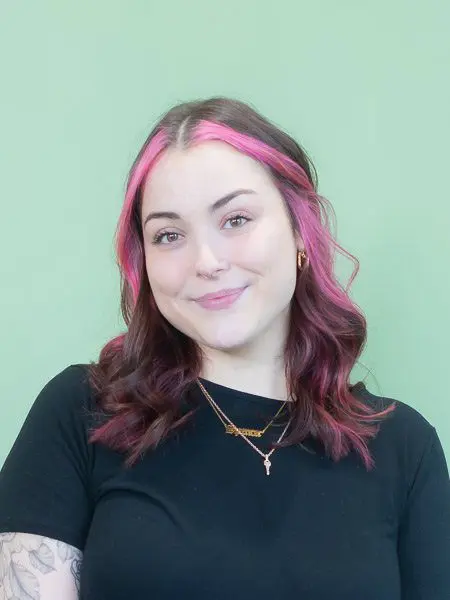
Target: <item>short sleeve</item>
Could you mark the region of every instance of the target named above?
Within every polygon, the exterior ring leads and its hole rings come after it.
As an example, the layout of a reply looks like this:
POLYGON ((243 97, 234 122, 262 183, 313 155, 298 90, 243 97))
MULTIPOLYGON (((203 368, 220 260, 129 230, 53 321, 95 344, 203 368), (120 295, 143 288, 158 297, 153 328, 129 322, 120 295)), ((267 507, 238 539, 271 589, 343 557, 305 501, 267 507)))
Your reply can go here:
POLYGON ((91 450, 87 442, 86 415, 88 387, 86 383, 85 372, 81 365, 71 365, 51 379, 42 389, 32 405, 0 472, 0 532, 20 532, 37 534, 63 541, 83 550, 91 518, 92 506, 90 490, 91 450))
POLYGON ((427 444, 410 489, 400 525, 398 546, 400 567, 402 582, 402 597, 406 600, 448 600, 450 596, 450 482, 448 468, 443 449, 435 428, 431 427, 427 444))

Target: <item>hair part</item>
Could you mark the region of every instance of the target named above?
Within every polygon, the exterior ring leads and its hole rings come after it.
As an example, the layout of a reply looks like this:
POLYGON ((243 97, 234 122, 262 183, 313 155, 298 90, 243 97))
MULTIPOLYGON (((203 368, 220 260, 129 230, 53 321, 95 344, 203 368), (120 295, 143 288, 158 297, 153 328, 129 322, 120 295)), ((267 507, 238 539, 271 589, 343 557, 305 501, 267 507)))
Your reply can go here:
POLYGON ((337 462, 355 449, 368 470, 375 464, 367 443, 378 432, 379 424, 395 407, 395 403, 379 412, 353 393, 349 382, 350 374, 366 343, 367 327, 365 318, 358 306, 349 298, 349 289, 359 269, 359 261, 336 242, 332 230, 336 216, 329 202, 317 193, 317 174, 307 154, 294 139, 242 101, 221 97, 180 104, 168 111, 153 129, 136 157, 128 176, 125 197, 116 232, 116 251, 121 280, 121 311, 127 327, 126 332, 109 341, 102 349, 98 361, 89 364, 89 379, 101 410, 109 413, 109 418, 91 433, 90 440, 127 453, 126 465, 130 466, 148 449, 154 449, 167 435, 183 426, 196 412, 195 406, 186 415, 181 412, 182 399, 187 399, 201 372, 202 357, 199 345, 171 325, 158 310, 146 275, 141 213, 142 194, 145 183, 158 159, 170 148, 186 150, 197 144, 210 141, 222 141, 257 161, 268 170, 287 206, 293 228, 302 238, 308 258, 306 266, 299 272, 290 312, 290 324, 284 354, 288 390, 295 402, 287 404, 292 418, 290 433, 276 446, 281 447, 299 443, 311 436, 320 442, 327 456, 337 462), (352 261, 354 268, 346 288, 342 288, 333 271, 336 251, 352 261))

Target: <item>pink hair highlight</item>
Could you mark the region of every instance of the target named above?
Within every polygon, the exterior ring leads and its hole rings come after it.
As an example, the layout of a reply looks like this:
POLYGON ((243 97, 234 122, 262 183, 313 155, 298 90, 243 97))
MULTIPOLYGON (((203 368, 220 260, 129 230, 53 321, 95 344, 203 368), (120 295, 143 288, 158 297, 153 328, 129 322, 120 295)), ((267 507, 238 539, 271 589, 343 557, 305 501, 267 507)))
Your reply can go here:
POLYGON ((144 150, 140 159, 131 173, 128 183, 123 207, 119 219, 116 240, 116 252, 121 270, 130 287, 132 296, 132 303, 134 304, 138 295, 141 283, 140 279, 143 275, 141 266, 143 259, 143 252, 142 248, 131 235, 130 223, 136 202, 137 193, 144 179, 167 146, 167 137, 164 131, 160 130, 153 138, 151 142, 144 150))
POLYGON ((211 141, 221 141, 227 143, 236 149, 267 165, 271 167, 281 175, 285 177, 306 191, 314 192, 314 189, 305 172, 299 165, 275 149, 267 145, 263 142, 245 134, 238 132, 231 128, 225 125, 217 123, 205 121, 200 121, 194 132, 193 139, 196 143, 211 141))

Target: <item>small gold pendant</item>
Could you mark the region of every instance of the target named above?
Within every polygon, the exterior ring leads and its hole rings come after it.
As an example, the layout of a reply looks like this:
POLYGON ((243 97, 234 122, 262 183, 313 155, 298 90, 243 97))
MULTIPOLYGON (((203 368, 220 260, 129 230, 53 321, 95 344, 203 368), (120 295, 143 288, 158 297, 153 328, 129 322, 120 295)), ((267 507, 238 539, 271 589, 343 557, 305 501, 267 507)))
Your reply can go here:
MULTIPOLYGON (((248 437, 255 437, 260 438, 264 432, 259 430, 243 428, 239 428, 239 431, 244 435, 248 437)), ((226 433, 231 434, 236 436, 240 436, 239 435, 237 428, 234 427, 230 424, 226 425, 226 433)))

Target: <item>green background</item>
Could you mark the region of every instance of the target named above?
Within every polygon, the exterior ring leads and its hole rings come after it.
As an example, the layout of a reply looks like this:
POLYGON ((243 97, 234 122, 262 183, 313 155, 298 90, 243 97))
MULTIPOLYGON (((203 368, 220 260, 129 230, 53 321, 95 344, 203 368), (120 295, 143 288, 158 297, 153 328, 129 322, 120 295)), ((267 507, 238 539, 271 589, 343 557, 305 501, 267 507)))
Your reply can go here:
MULTIPOLYGON (((277 124, 291 132, 309 152, 319 172, 319 192, 328 197, 337 211, 337 240, 361 260, 361 270, 351 290, 369 320, 369 342, 354 378, 368 375, 367 384, 372 391, 397 398, 417 408, 437 428, 448 458, 450 454, 450 408, 446 384, 450 368, 449 263, 450 255, 449 162, 450 116, 450 5, 447 0, 366 2, 359 0, 248 2, 244 0, 173 2, 95 0, 88 2, 2 0, 0 5, 1 107, 0 114, 1 258, 1 294, 0 463, 4 459, 33 400, 46 382, 68 364, 95 359, 103 343, 121 330, 118 272, 114 262, 113 236, 122 201, 126 174, 134 157, 157 118, 173 103, 218 94, 234 96, 252 103, 277 124)), ((350 263, 338 261, 339 275, 348 276, 350 263)))

